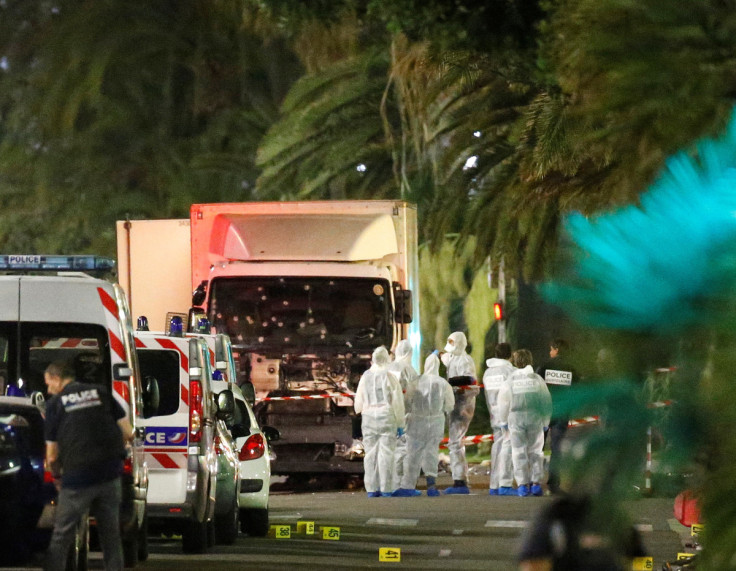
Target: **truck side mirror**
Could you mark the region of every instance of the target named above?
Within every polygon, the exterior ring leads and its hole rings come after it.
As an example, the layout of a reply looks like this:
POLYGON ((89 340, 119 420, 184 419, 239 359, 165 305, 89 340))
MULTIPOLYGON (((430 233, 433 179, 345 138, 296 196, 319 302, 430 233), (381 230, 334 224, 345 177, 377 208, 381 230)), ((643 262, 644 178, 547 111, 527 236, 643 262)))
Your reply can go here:
POLYGON ((192 294, 192 306, 201 306, 204 301, 206 296, 208 281, 204 279, 195 289, 192 294))
POLYGON ((400 284, 394 282, 393 284, 395 307, 395 322, 402 324, 407 324, 411 323, 413 319, 412 306, 412 294, 411 290, 402 289, 400 284))

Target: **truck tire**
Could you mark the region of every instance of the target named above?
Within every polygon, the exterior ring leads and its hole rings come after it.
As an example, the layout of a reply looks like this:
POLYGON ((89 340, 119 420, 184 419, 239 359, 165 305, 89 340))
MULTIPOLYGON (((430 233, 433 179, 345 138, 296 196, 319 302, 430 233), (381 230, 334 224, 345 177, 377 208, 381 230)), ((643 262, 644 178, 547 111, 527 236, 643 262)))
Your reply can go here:
POLYGON ((268 534, 269 526, 269 518, 268 509, 242 509, 240 512, 241 531, 250 536, 257 537, 263 537, 268 534))
POLYGON ((138 560, 141 562, 145 562, 148 558, 149 554, 148 535, 148 521, 147 510, 146 510, 138 532, 138 560))
POLYGON ((127 568, 134 568, 138 562, 138 550, 139 546, 138 539, 138 530, 135 526, 123 533, 122 543, 124 566, 127 568))
POLYGON ((208 525, 206 521, 202 522, 196 521, 189 521, 184 527, 182 535, 182 544, 183 552, 189 554, 200 554, 205 553, 207 549, 208 531, 208 525))
POLYGON ((238 500, 236 496, 229 511, 225 514, 215 518, 216 534, 216 540, 218 544, 228 545, 232 545, 235 541, 237 537, 240 525, 240 511, 238 508, 238 500))

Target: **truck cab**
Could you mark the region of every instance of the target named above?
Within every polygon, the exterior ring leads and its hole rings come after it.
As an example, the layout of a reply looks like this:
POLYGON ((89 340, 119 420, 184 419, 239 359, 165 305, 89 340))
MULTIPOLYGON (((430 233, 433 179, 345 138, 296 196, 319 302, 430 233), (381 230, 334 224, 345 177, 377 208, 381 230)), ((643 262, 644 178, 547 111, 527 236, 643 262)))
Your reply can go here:
POLYGON ((167 332, 135 331, 135 342, 143 378, 155 382, 159 389, 159 403, 157 414, 145 419, 145 452, 149 470, 149 526, 156 531, 181 534, 183 551, 187 553, 205 553, 214 530, 214 524, 217 478, 217 460, 214 442, 216 430, 216 406, 211 387, 213 368, 207 343, 200 337, 184 337, 180 320, 167 332))
POLYGON ((127 412, 135 435, 134 442, 129 446, 122 479, 123 500, 121 506, 121 523, 125 564, 131 567, 148 556, 146 527, 147 511, 148 474, 144 456, 143 416, 150 412, 151 400, 142 387, 128 306, 123 290, 115 283, 92 276, 109 273, 114 267, 114 260, 92 256, 62 256, 17 255, 0 257, 0 380, 4 394, 29 395, 36 393, 47 395, 43 372, 51 362, 62 360, 70 363, 74 368, 77 380, 109 387, 127 412))

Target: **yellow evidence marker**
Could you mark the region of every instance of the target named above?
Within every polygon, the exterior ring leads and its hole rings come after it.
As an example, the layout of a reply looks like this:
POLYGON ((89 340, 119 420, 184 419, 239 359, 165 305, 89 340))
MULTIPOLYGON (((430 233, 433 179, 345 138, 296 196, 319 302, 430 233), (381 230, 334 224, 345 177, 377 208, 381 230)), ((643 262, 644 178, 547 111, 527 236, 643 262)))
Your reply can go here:
POLYGON ((633 559, 632 571, 650 571, 654 569, 653 557, 638 557, 633 559))
POLYGON ((337 527, 321 526, 322 532, 322 539, 329 540, 340 540, 340 529, 341 528, 337 527))
POLYGON ((273 535, 277 539, 291 539, 291 529, 290 525, 272 525, 270 529, 273 535))
POLYGON ((297 521, 297 533, 303 533, 309 535, 313 535, 315 532, 315 525, 313 521, 297 521))
POLYGON ((379 562, 400 562, 401 558, 401 552, 400 548, 379 548, 379 562))
POLYGON ((696 537, 697 537, 702 533, 704 529, 704 525, 702 524, 693 524, 691 527, 691 536, 696 537))

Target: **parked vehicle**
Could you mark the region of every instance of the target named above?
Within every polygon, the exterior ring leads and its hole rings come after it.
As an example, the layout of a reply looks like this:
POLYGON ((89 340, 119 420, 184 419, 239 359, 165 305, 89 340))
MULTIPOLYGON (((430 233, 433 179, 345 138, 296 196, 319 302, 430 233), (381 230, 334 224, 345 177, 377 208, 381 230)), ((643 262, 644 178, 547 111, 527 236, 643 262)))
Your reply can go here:
POLYGON ((216 423, 215 446, 217 457, 217 480, 214 524, 215 528, 215 543, 229 545, 234 543, 238 535, 240 524, 240 504, 239 499, 240 465, 238 458, 235 440, 226 425, 224 420, 218 419, 216 423))
POLYGON ((196 204, 191 207, 190 220, 120 221, 117 226, 121 282, 137 315, 159 312, 162 307, 185 316, 205 313, 217 333, 227 333, 233 341, 239 387, 251 381, 257 394, 256 416, 261 425, 273 426, 281 432, 281 440, 272 444, 276 456, 272 469, 277 475, 304 472, 361 473, 362 462, 351 462, 353 435, 360 424, 353 410, 352 394, 363 372, 369 367, 371 352, 381 344, 392 350, 400 339, 411 339, 419 369, 418 276, 416 207, 401 201, 317 201, 307 202, 196 204))
POLYGON ((207 343, 200 337, 182 337, 181 321, 171 333, 140 331, 135 332, 136 345, 142 374, 145 379, 155 380, 159 388, 159 405, 157 414, 145 420, 146 457, 149 468, 149 493, 148 498, 151 529, 158 532, 181 534, 184 553, 203 553, 213 541, 216 493, 217 489, 217 457, 215 446, 216 405, 211 388, 213 370, 207 343))
MULTIPOLYGON (((53 520, 56 507, 57 491, 50 473, 44 470, 45 447, 42 411, 29 398, 0 396, 0 519, 3 523, 3 530, 0 536, 0 565, 24 565, 47 549, 53 528, 53 520)), ((69 553, 66 569, 71 570, 86 569, 88 549, 88 521, 86 517, 79 523, 73 546, 69 553)))
POLYGON ((117 284, 88 275, 109 272, 114 266, 114 260, 92 256, 59 256, 15 255, 0 257, 0 324, 0 377, 4 378, 8 389, 27 396, 37 391, 46 394, 43 372, 52 361, 64 360, 72 364, 79 380, 112 388, 128 412, 129 420, 135 431, 135 441, 129 446, 122 479, 121 523, 125 564, 130 567, 147 558, 146 501, 148 478, 144 456, 143 416, 150 413, 155 404, 151 398, 156 392, 154 386, 142 387, 127 301, 123 291, 117 284))
MULTIPOLYGON (((212 383, 212 390, 217 395, 221 410, 229 410, 232 406, 232 412, 224 415, 227 426, 234 438, 239 462, 240 481, 238 486, 240 511, 239 518, 241 530, 251 536, 266 536, 269 528, 269 518, 268 514, 270 471, 272 456, 269 449, 269 442, 278 440, 280 433, 275 428, 266 426, 259 427, 249 400, 235 383, 235 366, 230 338, 224 334, 200 334, 188 333, 187 336, 197 336, 203 338, 208 344, 211 356, 216 368, 212 383), (233 402, 231 406, 229 396, 223 399, 222 395, 232 393, 233 402)), ((204 329, 209 329, 208 321, 204 319, 204 329)), ((244 387, 250 386, 247 382, 244 387)))

